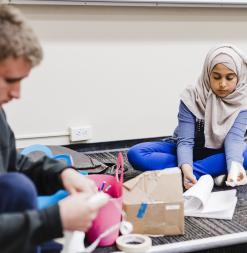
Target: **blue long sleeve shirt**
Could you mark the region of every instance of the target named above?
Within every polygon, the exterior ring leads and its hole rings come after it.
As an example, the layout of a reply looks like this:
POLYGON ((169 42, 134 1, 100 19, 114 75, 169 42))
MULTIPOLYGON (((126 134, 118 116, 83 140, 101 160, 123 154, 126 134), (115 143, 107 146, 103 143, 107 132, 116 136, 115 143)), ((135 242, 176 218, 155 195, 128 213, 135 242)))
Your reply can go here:
POLYGON ((174 135, 177 139, 177 152, 178 164, 179 168, 182 164, 188 164, 193 165, 193 151, 197 148, 205 149, 205 150, 216 153, 221 151, 225 152, 228 172, 232 161, 235 161, 243 164, 243 153, 245 149, 246 145, 244 139, 245 134, 246 130, 247 120, 247 110, 241 111, 237 117, 235 121, 225 138, 223 147, 219 150, 211 150, 204 147, 204 120, 198 120, 186 106, 182 101, 180 103, 178 117, 178 125, 174 132, 174 135))

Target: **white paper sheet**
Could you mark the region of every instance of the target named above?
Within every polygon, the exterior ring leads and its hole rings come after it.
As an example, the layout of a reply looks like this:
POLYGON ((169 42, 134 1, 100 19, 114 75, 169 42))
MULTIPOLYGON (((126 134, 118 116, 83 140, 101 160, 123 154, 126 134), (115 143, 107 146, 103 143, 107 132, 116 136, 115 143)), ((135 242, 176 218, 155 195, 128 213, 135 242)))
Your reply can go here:
POLYGON ((236 189, 216 192, 212 192, 213 186, 214 185, 213 178, 209 175, 205 175, 200 178, 197 183, 183 194, 185 202, 184 203, 184 210, 185 216, 190 216, 210 218, 223 219, 232 219, 236 205, 237 201, 236 193, 236 189))

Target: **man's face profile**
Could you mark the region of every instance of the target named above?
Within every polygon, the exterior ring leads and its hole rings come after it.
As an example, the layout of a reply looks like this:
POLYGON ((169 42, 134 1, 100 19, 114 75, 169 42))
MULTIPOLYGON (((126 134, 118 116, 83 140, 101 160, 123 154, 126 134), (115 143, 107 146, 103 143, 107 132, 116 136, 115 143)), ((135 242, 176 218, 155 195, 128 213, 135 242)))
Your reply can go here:
POLYGON ((21 93, 21 89, 20 85, 22 80, 26 77, 27 77, 30 72, 31 69, 31 65, 25 58, 21 57, 17 58, 10 57, 5 60, 0 62, 0 106, 1 106, 6 103, 7 103, 13 99, 17 99, 20 98, 21 93))

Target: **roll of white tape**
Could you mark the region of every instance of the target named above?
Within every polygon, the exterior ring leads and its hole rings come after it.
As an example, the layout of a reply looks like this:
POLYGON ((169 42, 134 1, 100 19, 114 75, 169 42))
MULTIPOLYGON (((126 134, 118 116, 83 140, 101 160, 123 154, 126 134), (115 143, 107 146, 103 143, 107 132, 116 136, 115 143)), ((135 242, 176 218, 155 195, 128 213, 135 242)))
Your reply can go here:
POLYGON ((131 234, 127 235, 123 235, 117 238, 116 243, 118 249, 127 253, 134 253, 145 252, 149 250, 151 248, 152 244, 150 237, 144 235, 136 234, 131 234))
POLYGON ((131 233, 133 231, 133 227, 132 223, 131 223, 127 221, 122 221, 120 225, 120 231, 122 235, 126 235, 131 233))

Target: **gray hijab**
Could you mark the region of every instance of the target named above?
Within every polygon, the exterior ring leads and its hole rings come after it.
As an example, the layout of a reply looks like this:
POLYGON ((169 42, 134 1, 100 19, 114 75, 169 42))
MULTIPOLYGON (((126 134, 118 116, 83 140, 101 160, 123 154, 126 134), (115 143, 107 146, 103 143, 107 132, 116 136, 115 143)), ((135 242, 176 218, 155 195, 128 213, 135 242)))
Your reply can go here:
POLYGON ((201 75, 198 80, 195 86, 186 88, 180 98, 193 114, 199 119, 203 119, 205 123, 204 127, 205 141, 205 146, 209 148, 218 148, 222 147, 224 140, 240 111, 247 109, 247 57, 235 47, 230 45, 223 45, 218 47, 217 47, 210 50, 206 57, 201 75), (212 91, 210 87, 210 75, 213 69, 216 64, 222 64, 231 70, 234 71, 238 78, 236 89, 229 95, 223 98, 216 96, 212 91))

